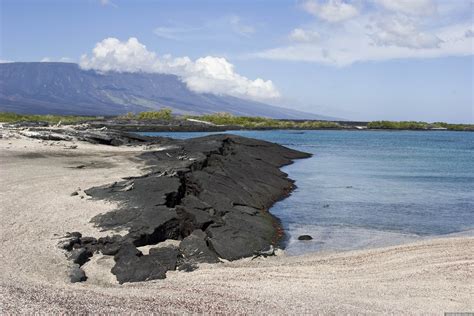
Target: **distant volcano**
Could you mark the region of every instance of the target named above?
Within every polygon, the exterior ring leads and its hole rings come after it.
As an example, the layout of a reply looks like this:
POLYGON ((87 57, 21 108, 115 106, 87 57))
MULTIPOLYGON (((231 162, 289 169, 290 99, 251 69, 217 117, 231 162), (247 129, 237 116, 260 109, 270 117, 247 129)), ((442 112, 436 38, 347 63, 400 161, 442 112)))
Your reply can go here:
POLYGON ((71 63, 20 62, 0 64, 0 111, 34 114, 113 115, 154 110, 166 107, 172 108, 174 113, 185 114, 202 114, 218 112, 226 112, 242 116, 261 116, 286 119, 331 119, 331 118, 309 113, 302 112, 229 96, 198 93, 191 91, 177 76, 165 74, 147 73, 125 73, 111 72, 103 74, 88 70, 83 70, 76 64, 71 63))

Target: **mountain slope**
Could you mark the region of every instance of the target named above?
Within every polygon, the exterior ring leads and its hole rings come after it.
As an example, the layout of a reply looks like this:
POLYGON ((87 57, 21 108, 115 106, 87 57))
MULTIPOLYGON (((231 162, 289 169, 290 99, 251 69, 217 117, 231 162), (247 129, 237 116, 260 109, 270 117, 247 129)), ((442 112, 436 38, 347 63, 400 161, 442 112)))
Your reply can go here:
POLYGON ((67 63, 36 63, 12 63, 0 64, 0 111, 37 114, 70 114, 93 115, 115 115, 124 113, 155 110, 164 107, 171 107, 175 113, 190 114, 201 114, 217 112, 228 112, 236 115, 257 116, 292 119, 323 119, 327 117, 301 112, 228 96, 196 93, 188 89, 186 85, 177 76, 164 74, 132 73, 120 73, 114 72, 103 74, 92 71, 82 70, 77 64, 67 63))

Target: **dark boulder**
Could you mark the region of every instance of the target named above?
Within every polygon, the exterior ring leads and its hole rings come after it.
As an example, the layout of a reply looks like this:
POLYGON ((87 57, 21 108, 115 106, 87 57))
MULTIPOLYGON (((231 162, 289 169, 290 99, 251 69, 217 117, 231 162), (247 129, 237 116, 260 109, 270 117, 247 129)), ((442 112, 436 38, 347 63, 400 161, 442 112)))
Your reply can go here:
POLYGON ((150 249, 149 254, 149 256, 153 257, 157 261, 168 270, 175 270, 177 265, 178 257, 180 253, 178 249, 174 247, 162 247, 158 248, 154 248, 150 249))
POLYGON ((122 245, 123 238, 122 237, 118 235, 113 235, 115 236, 108 236, 99 238, 98 241, 99 246, 98 249, 105 255, 113 255, 117 254, 120 249, 122 245))
POLYGON ((121 284, 127 282, 137 282, 158 279, 164 279, 166 276, 167 267, 160 262, 160 256, 156 256, 144 255, 131 244, 127 244, 122 246, 118 253, 114 257, 116 263, 111 272, 116 275, 117 280, 121 284))
POLYGON ((207 245, 206 241, 207 235, 201 230, 195 230, 192 234, 182 240, 179 247, 183 257, 183 263, 216 263, 220 261, 216 253, 210 249, 207 245))
POLYGON ((73 249, 74 245, 79 244, 80 244, 80 238, 76 237, 72 237, 74 238, 69 238, 58 243, 58 247, 65 250, 70 251, 73 249))
POLYGON ((86 281, 87 279, 85 272, 82 270, 78 264, 74 264, 70 271, 69 272, 68 276, 69 276, 71 282, 73 283, 86 281))
POLYGON ((298 240, 303 241, 312 240, 313 238, 309 235, 300 235, 298 238, 298 240))
POLYGON ((79 232, 67 232, 65 236, 63 237, 68 238, 81 238, 82 236, 83 235, 79 232))
POLYGON ((87 262, 92 255, 92 253, 85 248, 78 248, 72 250, 68 259, 77 264, 80 266, 81 266, 86 262, 87 262))
MULTIPOLYGON (((194 270, 199 262, 218 263, 220 258, 234 260, 260 253, 278 242, 281 237, 279 222, 267 211, 276 201, 288 195, 295 186, 279 168, 290 163, 295 159, 309 157, 309 155, 274 144, 232 135, 214 135, 186 140, 158 139, 168 146, 166 150, 143 153, 140 158, 146 161, 151 168, 148 174, 83 191, 94 199, 103 199, 120 203, 120 207, 113 211, 94 217, 91 221, 103 230, 127 229, 128 235, 106 239, 80 238, 81 243, 73 243, 72 248, 84 249, 91 254, 99 251, 106 255, 113 255, 116 263, 112 270, 120 283, 165 278, 167 270, 177 269, 188 271, 194 270), (136 247, 155 245, 168 239, 182 240, 179 249, 155 248, 147 255, 143 255, 136 247)), ((113 143, 114 133, 101 131, 89 137, 100 143, 113 143)), ((129 135, 122 135, 118 141, 135 143, 149 140, 143 139, 133 140, 129 135)))

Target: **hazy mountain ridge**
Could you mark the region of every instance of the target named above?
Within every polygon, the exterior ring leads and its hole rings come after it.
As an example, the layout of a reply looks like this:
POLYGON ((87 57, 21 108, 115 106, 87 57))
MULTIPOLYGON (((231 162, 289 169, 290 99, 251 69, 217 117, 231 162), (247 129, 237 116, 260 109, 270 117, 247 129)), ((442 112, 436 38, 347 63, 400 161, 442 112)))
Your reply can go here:
POLYGON ((129 112, 134 112, 154 110, 163 107, 171 107, 175 113, 200 114, 219 112, 228 112, 236 115, 257 116, 264 116, 276 118, 299 119, 328 119, 323 116, 302 112, 229 96, 196 93, 188 89, 186 85, 177 76, 164 74, 148 73, 123 73, 113 72, 102 74, 94 71, 81 69, 77 64, 69 63, 23 63, 0 63, 0 111, 8 111, 20 113, 47 114, 117 115, 129 112))

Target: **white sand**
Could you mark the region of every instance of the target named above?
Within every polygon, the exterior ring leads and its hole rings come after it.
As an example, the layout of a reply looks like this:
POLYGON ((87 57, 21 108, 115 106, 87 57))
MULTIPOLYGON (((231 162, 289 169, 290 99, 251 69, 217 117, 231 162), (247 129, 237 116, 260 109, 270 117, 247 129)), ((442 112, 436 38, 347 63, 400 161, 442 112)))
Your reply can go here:
POLYGON ((142 174, 144 165, 134 157, 142 148, 119 148, 78 143, 78 149, 66 149, 62 143, 22 139, 0 139, 0 235, 2 250, 0 254, 0 314, 19 312, 151 312, 172 313, 195 312, 199 313, 290 314, 302 313, 321 314, 361 313, 366 314, 394 313, 399 314, 441 314, 445 311, 474 311, 474 237, 459 237, 430 240, 394 247, 338 253, 322 253, 296 257, 282 256, 270 259, 244 260, 224 264, 206 265, 191 273, 168 272, 168 279, 142 283, 118 285, 109 271, 114 263, 111 257, 96 255, 84 268, 90 279, 86 283, 70 284, 67 277, 68 263, 63 252, 56 247, 59 237, 70 231, 79 231, 88 236, 104 235, 89 223, 90 217, 113 209, 115 205, 76 196, 69 195, 79 187, 83 189, 119 180, 123 177, 142 174), (82 169, 69 168, 82 164, 87 166, 82 169))

